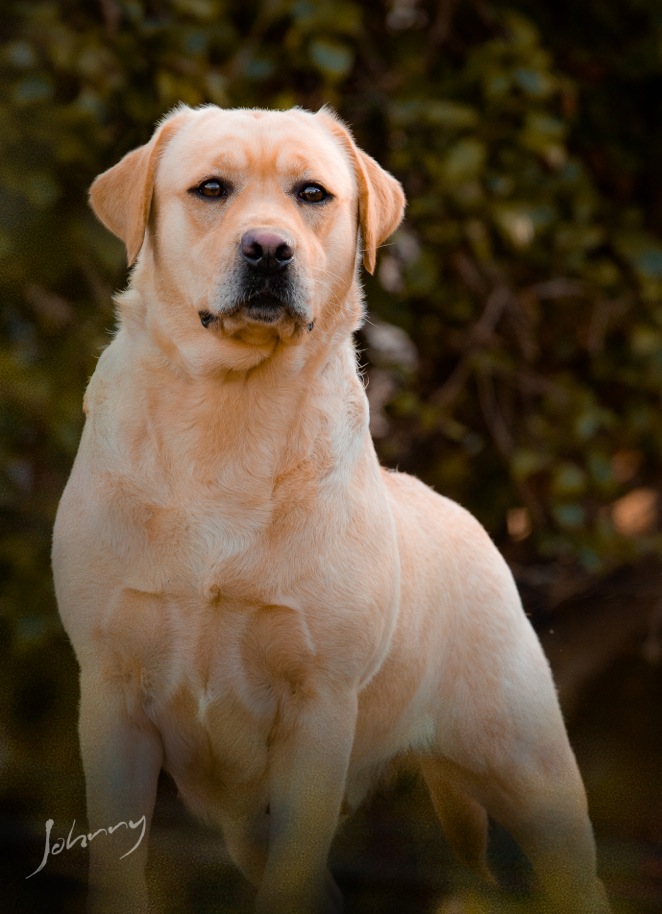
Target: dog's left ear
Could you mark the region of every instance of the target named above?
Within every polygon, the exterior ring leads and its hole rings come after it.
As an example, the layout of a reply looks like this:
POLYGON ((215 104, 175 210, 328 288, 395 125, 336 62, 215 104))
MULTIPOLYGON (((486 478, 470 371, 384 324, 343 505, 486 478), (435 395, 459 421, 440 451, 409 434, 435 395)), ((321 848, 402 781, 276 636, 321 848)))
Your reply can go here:
POLYGON ((90 205, 101 222, 126 244, 128 263, 131 267, 137 258, 143 243, 151 206, 155 174, 159 156, 165 144, 179 128, 183 119, 190 113, 190 109, 182 106, 169 115, 159 125, 148 143, 128 153, 116 164, 96 178, 90 187, 90 205))
POLYGON ((369 273, 374 273, 376 262, 377 249, 395 230, 402 220, 406 202, 404 192, 400 183, 371 157, 357 146, 349 130, 329 108, 323 108, 318 114, 340 141, 352 161, 358 185, 359 197, 359 217, 363 246, 363 264, 369 273))

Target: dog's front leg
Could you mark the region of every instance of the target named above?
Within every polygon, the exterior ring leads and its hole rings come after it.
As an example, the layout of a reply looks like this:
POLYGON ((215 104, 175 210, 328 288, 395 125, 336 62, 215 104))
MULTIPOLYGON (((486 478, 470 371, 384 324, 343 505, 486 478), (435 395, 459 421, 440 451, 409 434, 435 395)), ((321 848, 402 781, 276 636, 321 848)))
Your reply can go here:
POLYGON ((127 695, 119 685, 83 671, 81 676, 80 737, 86 784, 90 863, 90 881, 87 914, 147 914, 149 909, 145 873, 149 832, 163 752, 159 735, 141 710, 127 704, 127 695))
POLYGON ((349 688, 341 692, 328 690, 304 701, 296 698, 284 711, 282 724, 270 751, 270 828, 268 857, 256 903, 256 914, 327 914, 340 908, 335 885, 327 873, 326 862, 340 813, 357 717, 357 692, 349 688))

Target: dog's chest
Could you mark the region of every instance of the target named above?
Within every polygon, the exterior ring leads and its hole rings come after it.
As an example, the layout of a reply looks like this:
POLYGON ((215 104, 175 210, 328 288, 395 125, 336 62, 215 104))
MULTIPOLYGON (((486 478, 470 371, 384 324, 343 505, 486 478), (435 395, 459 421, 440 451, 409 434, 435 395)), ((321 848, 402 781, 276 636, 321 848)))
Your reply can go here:
POLYGON ((272 578, 267 589, 277 594, 283 590, 279 577, 293 565, 287 542, 311 543, 310 528, 318 531, 325 515, 319 489, 325 489, 325 501, 339 502, 328 480, 336 460, 328 418, 316 409, 299 427, 290 416, 287 422, 267 395, 254 402, 242 394, 242 408, 229 408, 230 393, 222 387, 203 397, 192 384, 165 398, 161 389, 151 384, 137 410, 115 415, 101 395, 109 389, 108 379, 94 377, 89 393, 91 405, 76 472, 82 510, 93 519, 91 533, 127 585, 153 592, 200 594, 211 599, 228 587, 235 594, 243 583, 253 587, 257 581, 272 578), (94 480, 94 500, 90 506, 89 481, 94 480))
POLYGON ((255 581, 257 565, 268 562, 268 555, 277 539, 270 493, 257 490, 238 492, 227 486, 214 488, 191 485, 183 492, 170 492, 164 498, 164 488, 152 487, 150 479, 136 483, 112 480, 108 487, 109 497, 101 517, 100 536, 108 543, 110 554, 114 556, 126 584, 140 590, 170 594, 183 593, 189 596, 198 594, 204 599, 214 601, 225 586, 236 589, 242 580, 255 581))
POLYGON ((111 646, 108 660, 117 681, 124 683, 129 705, 147 716, 160 732, 165 754, 165 765, 183 791, 217 792, 257 781, 264 775, 268 740, 282 707, 307 689, 314 672, 318 648, 302 614, 287 606, 256 606, 237 600, 223 600, 214 605, 182 597, 177 599, 125 590, 107 617, 103 641, 111 646))
MULTIPOLYGON (((230 610, 215 617, 205 612, 197 615, 192 629, 180 641, 178 632, 167 647, 168 669, 143 684, 142 695, 143 707, 161 734, 165 755, 165 765, 183 791, 203 792, 235 787, 262 777, 266 763, 266 737, 275 712, 276 702, 269 683, 262 677, 253 660, 247 653, 250 641, 251 619, 240 612, 230 610)), ((176 619, 171 627, 173 631, 182 627, 182 619, 176 619)))

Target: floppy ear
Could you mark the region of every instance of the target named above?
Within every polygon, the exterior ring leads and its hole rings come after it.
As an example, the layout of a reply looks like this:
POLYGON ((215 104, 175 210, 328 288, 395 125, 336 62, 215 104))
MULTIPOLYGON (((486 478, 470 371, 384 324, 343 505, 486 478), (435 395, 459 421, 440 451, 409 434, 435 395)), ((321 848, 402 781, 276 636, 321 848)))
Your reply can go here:
POLYGON ((335 115, 329 108, 323 108, 318 114, 323 117, 333 133, 340 141, 348 154, 353 165, 358 186, 359 198, 359 218, 363 247, 363 263, 367 271, 372 274, 375 268, 377 249, 395 230, 403 219, 406 200, 401 184, 369 155, 357 147, 349 130, 335 115))
POLYGON ((125 243, 129 267, 133 265, 142 246, 151 206, 156 167, 162 149, 179 127, 188 110, 178 109, 159 125, 148 143, 128 153, 115 165, 98 176, 91 186, 89 194, 90 204, 96 215, 105 226, 125 243))

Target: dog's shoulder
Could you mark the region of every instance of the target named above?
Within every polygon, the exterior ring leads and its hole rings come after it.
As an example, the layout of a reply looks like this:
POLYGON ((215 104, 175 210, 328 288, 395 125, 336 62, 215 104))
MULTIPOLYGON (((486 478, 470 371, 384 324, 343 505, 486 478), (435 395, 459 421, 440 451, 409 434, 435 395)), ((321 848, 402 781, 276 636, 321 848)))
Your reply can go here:
POLYGON ((507 566, 487 531, 476 517, 459 503, 437 492, 417 478, 402 472, 381 469, 394 518, 400 544, 401 559, 406 556, 418 566, 425 557, 435 567, 443 567, 463 575, 470 568, 481 567, 487 574, 502 580, 508 580, 510 576, 507 566))
POLYGON ((382 468, 382 477, 389 496, 396 509, 418 516, 420 521, 428 520, 436 523, 440 521, 471 526, 480 526, 472 514, 455 501, 439 493, 416 477, 402 471, 382 468))

